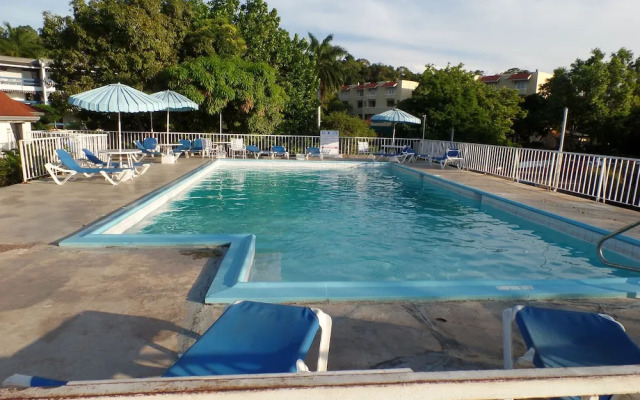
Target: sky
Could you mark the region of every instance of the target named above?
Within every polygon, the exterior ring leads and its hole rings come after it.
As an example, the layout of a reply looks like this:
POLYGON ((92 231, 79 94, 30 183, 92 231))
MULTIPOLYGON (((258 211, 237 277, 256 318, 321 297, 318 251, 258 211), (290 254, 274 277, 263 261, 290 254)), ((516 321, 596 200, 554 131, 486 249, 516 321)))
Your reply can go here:
MULTIPOLYGON (((364 58, 373 63, 407 67, 415 72, 421 72, 427 64, 443 67, 462 63, 467 70, 480 70, 488 74, 498 73, 513 67, 552 73, 555 68, 568 66, 577 59, 587 59, 592 48, 599 48, 608 55, 624 46, 640 57, 640 37, 637 26, 640 13, 640 1, 635 0, 353 0, 266 0, 269 6, 276 9, 281 19, 281 27, 291 33, 306 37, 309 32, 321 40, 330 34, 334 35, 333 43, 343 47, 356 58, 364 58)), ((37 29, 42 26, 42 12, 47 10, 60 15, 70 15, 68 0, 0 0, 0 22, 9 22, 12 26, 29 25, 37 29)))

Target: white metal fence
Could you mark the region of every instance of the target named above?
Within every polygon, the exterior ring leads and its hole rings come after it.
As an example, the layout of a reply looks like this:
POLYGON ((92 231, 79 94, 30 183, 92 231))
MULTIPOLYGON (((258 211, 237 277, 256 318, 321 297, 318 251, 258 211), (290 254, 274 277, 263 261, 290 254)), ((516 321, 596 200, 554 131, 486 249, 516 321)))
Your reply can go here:
POLYGON ((51 136, 43 134, 40 132, 34 132, 34 139, 30 140, 23 140, 19 141, 19 149, 21 158, 23 177, 24 182, 46 175, 45 164, 49 162, 57 163, 56 149, 65 149, 71 153, 74 158, 85 158, 82 148, 86 148, 98 155, 99 150, 107 148, 107 134, 74 134, 66 133, 63 135, 51 136))
MULTIPOLYGON (((435 156, 443 156, 448 148, 459 148, 463 158, 463 169, 498 176, 520 182, 584 196, 603 202, 611 202, 640 208, 640 160, 628 158, 510 147, 454 142, 398 138, 394 142, 389 138, 368 138, 342 137, 340 141, 340 153, 347 155, 358 154, 358 142, 367 141, 371 152, 379 151, 383 145, 408 145, 420 153, 435 156)), ((112 131, 101 133, 93 131, 77 131, 47 132, 33 131, 31 140, 20 141, 19 146, 22 159, 24 182, 45 175, 44 163, 56 161, 55 148, 66 148, 76 157, 83 158, 82 148, 87 148, 97 154, 100 150, 115 147, 118 142, 118 133, 112 131)), ((283 145, 293 154, 306 152, 306 147, 317 147, 321 144, 319 136, 252 135, 182 132, 139 132, 124 131, 122 135, 123 148, 134 148, 133 140, 142 140, 146 137, 156 137, 160 143, 175 143, 180 139, 207 138, 214 142, 228 142, 233 138, 242 138, 246 145, 253 144, 266 151, 274 145, 283 145)))
POLYGON ((485 145, 468 143, 456 143, 426 140, 420 144, 419 153, 442 156, 448 148, 456 148, 460 150, 464 159, 463 168, 472 171, 499 176, 516 181, 588 197, 603 202, 611 202, 640 208, 640 160, 629 158, 554 151, 485 145))

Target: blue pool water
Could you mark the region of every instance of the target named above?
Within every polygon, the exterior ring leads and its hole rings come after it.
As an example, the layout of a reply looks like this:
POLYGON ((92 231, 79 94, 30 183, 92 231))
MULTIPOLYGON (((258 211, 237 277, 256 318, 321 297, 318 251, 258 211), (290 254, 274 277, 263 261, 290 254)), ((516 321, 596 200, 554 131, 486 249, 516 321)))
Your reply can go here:
MULTIPOLYGON (((256 235, 256 269, 268 272, 254 274, 250 280, 293 282, 360 281, 440 281, 504 279, 536 280, 579 279, 638 276, 625 271, 608 268, 598 262, 594 245, 574 238, 435 186, 417 175, 395 168, 363 164, 355 168, 300 169, 293 163, 291 167, 263 168, 238 163, 214 170, 209 176, 180 198, 161 208, 127 233, 252 233, 256 235)), ((610 255, 618 261, 624 261, 621 256, 610 255)))

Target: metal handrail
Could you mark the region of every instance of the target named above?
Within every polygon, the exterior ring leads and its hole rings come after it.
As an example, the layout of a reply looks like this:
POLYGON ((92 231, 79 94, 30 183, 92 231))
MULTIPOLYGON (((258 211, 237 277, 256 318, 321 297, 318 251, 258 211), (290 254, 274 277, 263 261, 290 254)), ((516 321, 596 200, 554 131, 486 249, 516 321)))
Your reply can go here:
POLYGON ((612 267, 617 268, 624 269, 636 272, 640 272, 640 268, 619 264, 606 260, 604 256, 602 247, 603 243, 609 239, 633 228, 640 225, 640 220, 633 223, 623 227, 602 237, 597 243, 597 252, 600 259, 604 264, 612 267))

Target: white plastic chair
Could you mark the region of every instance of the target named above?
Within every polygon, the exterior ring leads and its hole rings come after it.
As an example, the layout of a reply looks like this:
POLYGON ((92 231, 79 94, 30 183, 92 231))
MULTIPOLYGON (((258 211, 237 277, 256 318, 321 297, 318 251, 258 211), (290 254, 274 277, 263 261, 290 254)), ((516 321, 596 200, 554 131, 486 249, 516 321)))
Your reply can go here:
POLYGON ((246 154, 247 154, 245 145, 244 144, 244 140, 241 138, 233 138, 235 139, 231 139, 230 146, 230 150, 232 158, 235 158, 236 153, 240 153, 242 154, 242 158, 246 158, 246 154))
POLYGON ((368 155, 370 154, 369 147, 369 143, 367 142, 358 142, 357 145, 358 145, 357 152, 358 155, 368 155))

